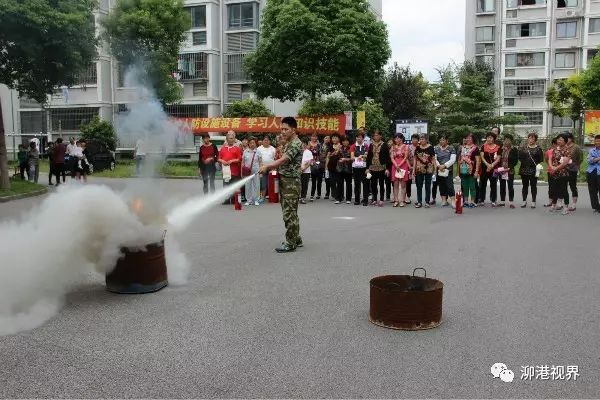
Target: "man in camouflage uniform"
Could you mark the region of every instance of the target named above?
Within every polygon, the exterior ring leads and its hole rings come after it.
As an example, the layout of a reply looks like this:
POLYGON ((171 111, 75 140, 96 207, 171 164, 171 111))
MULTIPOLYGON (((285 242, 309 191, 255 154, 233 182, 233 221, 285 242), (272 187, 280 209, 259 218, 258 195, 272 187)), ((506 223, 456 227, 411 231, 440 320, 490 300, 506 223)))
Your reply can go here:
POLYGON ((268 170, 278 168, 279 176, 280 197, 282 209, 283 218, 286 229, 286 242, 282 243, 281 247, 274 249, 279 253, 286 253, 295 251, 297 247, 303 247, 302 240, 299 231, 298 205, 301 187, 301 165, 303 150, 303 145, 296 133, 297 125, 295 118, 291 117, 282 118, 282 135, 286 142, 282 156, 271 164, 263 165, 259 172, 263 174, 268 172, 268 170))

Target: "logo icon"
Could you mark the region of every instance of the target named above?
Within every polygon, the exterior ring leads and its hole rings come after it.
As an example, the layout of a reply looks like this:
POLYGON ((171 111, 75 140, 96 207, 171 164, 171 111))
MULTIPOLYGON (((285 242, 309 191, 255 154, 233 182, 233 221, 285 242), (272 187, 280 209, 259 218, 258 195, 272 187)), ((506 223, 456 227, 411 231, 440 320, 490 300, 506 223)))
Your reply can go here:
POLYGON ((504 382, 508 382, 506 383, 512 382, 514 378, 514 374, 512 370, 509 370, 506 364, 502 363, 496 363, 494 364, 493 364, 490 370, 494 378, 499 378, 504 382))

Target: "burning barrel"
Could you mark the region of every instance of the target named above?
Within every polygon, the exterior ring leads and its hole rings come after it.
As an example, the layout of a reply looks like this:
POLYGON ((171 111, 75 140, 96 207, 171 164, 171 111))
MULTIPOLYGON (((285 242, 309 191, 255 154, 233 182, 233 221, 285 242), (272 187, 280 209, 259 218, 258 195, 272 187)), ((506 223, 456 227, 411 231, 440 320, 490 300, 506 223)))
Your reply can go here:
POLYGON ((415 268, 412 276, 406 275, 391 275, 376 277, 370 280, 370 305, 369 320, 374 324, 388 328, 402 330, 422 330, 434 328, 440 325, 442 321, 442 310, 443 282, 426 277, 426 272, 423 268, 415 268), (420 269, 425 271, 424 277, 415 276, 415 272, 420 269))
POLYGON ((155 292, 168 285, 164 243, 164 239, 159 242, 147 245, 144 249, 132 248, 122 248, 124 256, 119 259, 116 266, 112 272, 106 276, 106 282, 107 290, 117 293, 130 294, 138 294, 155 292))

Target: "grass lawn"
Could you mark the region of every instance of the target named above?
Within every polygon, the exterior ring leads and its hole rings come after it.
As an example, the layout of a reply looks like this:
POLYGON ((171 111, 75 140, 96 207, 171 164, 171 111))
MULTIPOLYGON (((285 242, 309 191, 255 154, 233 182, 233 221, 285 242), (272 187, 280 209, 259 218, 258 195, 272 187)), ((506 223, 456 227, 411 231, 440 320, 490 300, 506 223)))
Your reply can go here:
POLYGON ((10 178, 10 189, 0 189, 0 198, 29 193, 34 192, 45 189, 45 186, 17 178, 10 178))

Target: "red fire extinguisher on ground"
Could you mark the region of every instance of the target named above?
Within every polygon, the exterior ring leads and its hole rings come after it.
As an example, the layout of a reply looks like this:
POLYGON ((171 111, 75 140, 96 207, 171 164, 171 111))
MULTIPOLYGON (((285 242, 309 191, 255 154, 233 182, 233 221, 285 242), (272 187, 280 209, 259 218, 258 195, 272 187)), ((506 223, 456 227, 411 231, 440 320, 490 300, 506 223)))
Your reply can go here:
POLYGON ((237 212, 238 211, 242 210, 241 191, 242 190, 239 190, 235 193, 234 198, 234 208, 237 212))
POLYGON ((278 175, 277 171, 273 171, 269 172, 268 183, 269 203, 278 203, 279 201, 279 182, 278 175))
POLYGON ((455 213, 458 214, 463 214, 463 193, 460 191, 456 193, 456 200, 455 213))

